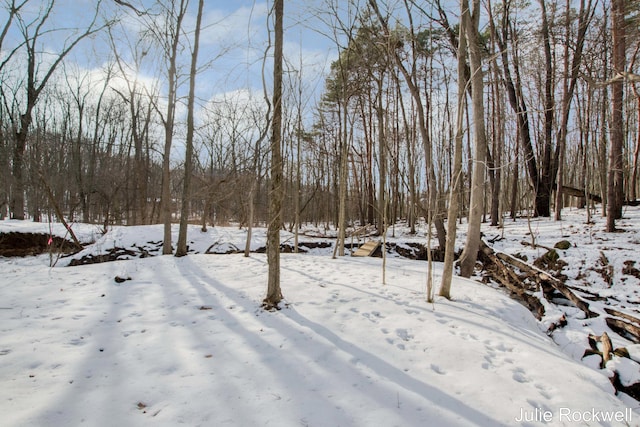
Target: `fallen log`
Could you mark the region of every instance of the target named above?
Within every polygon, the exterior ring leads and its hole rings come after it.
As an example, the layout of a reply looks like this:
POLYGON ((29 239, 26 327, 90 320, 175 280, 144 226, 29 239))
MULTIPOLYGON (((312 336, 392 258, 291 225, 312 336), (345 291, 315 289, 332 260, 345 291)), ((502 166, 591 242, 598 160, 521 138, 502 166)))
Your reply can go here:
POLYGON ((480 252, 481 256, 486 260, 489 265, 484 266, 493 270, 493 277, 502 285, 514 294, 516 299, 522 302, 535 316, 540 321, 544 315, 545 311, 544 307, 538 298, 530 294, 525 290, 526 286, 518 276, 512 269, 507 268, 501 260, 497 257, 495 252, 481 240, 480 252))
POLYGON ((548 251, 554 250, 553 249, 553 248, 539 244, 534 244, 530 242, 526 241, 521 241, 520 243, 525 246, 530 246, 534 248, 534 249, 538 248, 542 248, 547 250, 548 251))
POLYGON ((540 284, 547 284, 551 286, 571 302, 582 311, 584 312, 587 317, 598 317, 598 314, 591 311, 589 307, 589 304, 578 296, 561 281, 555 277, 544 271, 517 258, 501 252, 496 253, 483 242, 483 248, 486 248, 491 251, 501 260, 517 268, 540 284))
POLYGON ((630 339, 636 343, 640 343, 640 327, 627 321, 617 318, 612 317, 608 317, 604 319, 610 328, 621 336, 625 337, 630 339))
POLYGON ((629 314, 612 308, 606 307, 603 309, 609 314, 613 316, 619 317, 629 321, 637 324, 640 325, 640 318, 638 318, 629 314))
POLYGON ((591 200, 597 203, 601 203, 602 199, 601 196, 594 194, 586 192, 585 190, 563 185, 562 188, 562 192, 567 195, 582 198, 588 197, 591 200))
MULTIPOLYGON (((602 203, 602 197, 599 195, 587 192, 585 190, 564 185, 563 184, 562 189, 563 194, 580 198, 587 198, 597 203, 602 203)), ((623 200, 623 206, 636 206, 640 205, 640 201, 636 200, 623 200)))

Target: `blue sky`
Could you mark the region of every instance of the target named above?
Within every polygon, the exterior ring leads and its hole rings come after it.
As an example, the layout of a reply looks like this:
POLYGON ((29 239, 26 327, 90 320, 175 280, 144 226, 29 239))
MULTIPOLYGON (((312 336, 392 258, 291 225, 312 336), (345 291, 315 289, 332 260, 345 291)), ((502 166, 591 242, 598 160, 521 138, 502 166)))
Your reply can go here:
MULTIPOLYGON (((273 1, 245 0, 206 0, 199 56, 199 65, 208 64, 197 76, 197 93, 199 106, 205 105, 213 99, 246 98, 261 99, 263 94, 262 75, 262 59, 268 39, 268 13, 273 1)), ((298 80, 302 68, 303 95, 306 109, 311 110, 321 94, 330 64, 337 58, 338 44, 344 45, 345 36, 335 32, 330 28, 336 25, 336 13, 347 26, 352 24, 357 7, 365 7, 367 0, 285 0, 285 59, 288 65, 288 75, 298 80)), ((118 55, 126 62, 128 79, 135 79, 150 87, 161 87, 161 98, 166 92, 166 79, 163 73, 166 64, 157 50, 143 46, 138 48, 138 52, 149 52, 136 66, 133 46, 141 39, 141 35, 151 18, 136 16, 132 9, 118 5, 114 0, 101 0, 101 19, 110 19, 120 16, 112 30, 118 55)), ((46 28, 47 32, 39 47, 42 52, 52 52, 49 56, 43 55, 43 66, 54 58, 74 31, 86 27, 94 16, 97 0, 55 0, 53 11, 46 28)), ((92 82, 98 82, 105 67, 114 61, 114 55, 107 32, 104 31, 79 45, 68 58, 66 72, 70 70, 80 76, 90 73, 92 82)), ((25 9, 27 19, 34 19, 49 0, 29 0, 25 9)), ((3 47, 5 52, 23 40, 15 23, 3 47)), ((188 33, 194 29, 197 0, 190 0, 189 13, 183 25, 188 33)), ((267 91, 272 88, 272 69, 270 57, 266 63, 265 78, 267 91)), ((154 5, 157 0, 127 0, 140 9, 154 5)), ((189 68, 190 52, 185 50, 180 62, 185 77, 189 68)), ((0 0, 4 5, 0 12, 0 23, 5 22, 1 14, 6 14, 6 5, 10 0, 0 0)), ((187 93, 187 77, 182 79, 181 96, 187 93)), ((18 61, 12 70, 19 77, 23 72, 18 61)), ((400 3, 390 2, 400 8, 400 3)))
MULTIPOLYGON (((267 15, 272 2, 248 0, 230 1, 226 0, 206 0, 199 58, 199 64, 211 63, 198 77, 198 93, 201 100, 224 93, 241 90, 262 91, 262 58, 267 42, 267 15)), ((297 69, 302 62, 305 86, 314 93, 323 86, 325 71, 336 57, 337 48, 330 39, 322 35, 321 22, 315 18, 325 0, 309 0, 296 2, 285 2, 285 55, 291 65, 297 69)), ((93 0, 56 0, 40 49, 45 52, 51 52, 50 58, 54 58, 64 45, 66 40, 76 29, 86 27, 92 19, 97 2, 93 0)), ((143 21, 149 17, 138 18, 131 9, 116 5, 115 0, 103 0, 101 7, 102 16, 112 18, 117 12, 120 16, 114 30, 118 54, 132 62, 133 55, 130 46, 140 39, 140 32, 144 27, 143 21)), ((75 63, 70 67, 80 70, 98 70, 114 58, 105 31, 78 46, 69 57, 69 62, 75 63)), ((161 66, 157 52, 154 57, 148 57, 143 60, 140 67, 131 66, 142 80, 162 80, 161 66)), ((31 0, 24 9, 26 19, 35 19, 45 2, 37 0, 31 0)), ((5 52, 23 40, 15 23, 2 48, 5 52)), ((194 27, 198 0, 191 0, 185 26, 188 31, 194 27)), ((155 1, 143 0, 128 0, 131 4, 140 8, 151 5, 155 1)), ((185 50, 181 65, 187 70, 189 66, 189 54, 185 50)), ((271 68, 268 60, 266 74, 268 88, 271 81, 271 68)), ((1 8, 0 23, 6 22, 6 8, 1 8)), ((6 4, 9 0, 0 0, 6 4)))

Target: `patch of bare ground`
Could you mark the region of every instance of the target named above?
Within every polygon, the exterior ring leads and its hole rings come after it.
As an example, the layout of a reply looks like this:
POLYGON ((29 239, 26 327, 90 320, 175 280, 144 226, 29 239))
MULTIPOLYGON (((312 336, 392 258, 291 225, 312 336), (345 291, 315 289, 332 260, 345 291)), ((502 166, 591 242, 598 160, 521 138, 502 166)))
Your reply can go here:
POLYGON ((58 236, 52 236, 42 233, 32 233, 11 232, 7 233, 0 233, 0 256, 9 257, 22 257, 36 255, 49 252, 64 253, 69 254, 77 251, 73 243, 58 236))

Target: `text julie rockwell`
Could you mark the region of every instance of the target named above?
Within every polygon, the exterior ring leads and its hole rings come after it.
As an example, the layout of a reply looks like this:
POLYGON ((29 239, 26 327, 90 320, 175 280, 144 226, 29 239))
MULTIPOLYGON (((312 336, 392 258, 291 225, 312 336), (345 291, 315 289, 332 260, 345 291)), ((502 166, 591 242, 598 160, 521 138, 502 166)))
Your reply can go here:
POLYGON ((540 408, 528 409, 521 408, 519 413, 515 419, 516 422, 540 422, 544 423, 557 422, 577 423, 590 422, 617 422, 631 424, 633 412, 631 408, 627 408, 623 410, 601 410, 593 408, 590 410, 573 410, 570 408, 560 408, 555 411, 548 410, 540 408))

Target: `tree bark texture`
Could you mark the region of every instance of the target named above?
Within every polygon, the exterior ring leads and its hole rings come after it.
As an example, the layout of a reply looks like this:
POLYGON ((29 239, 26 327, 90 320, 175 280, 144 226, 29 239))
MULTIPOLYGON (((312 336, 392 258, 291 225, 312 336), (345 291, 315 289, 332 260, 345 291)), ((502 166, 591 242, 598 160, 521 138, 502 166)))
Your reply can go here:
POLYGON ((272 133, 270 148, 271 152, 271 182, 269 196, 269 218, 267 234, 267 245, 268 279, 267 294, 263 302, 263 307, 268 310, 277 309, 279 304, 283 297, 280 285, 280 229, 282 221, 282 202, 284 190, 283 183, 283 163, 281 150, 282 130, 282 90, 283 68, 283 0, 275 0, 274 4, 275 22, 274 61, 274 81, 273 104, 272 133))
POLYGON ((176 253, 176 256, 186 256, 188 251, 187 244, 187 236, 188 222, 190 211, 191 180, 193 172, 193 156, 194 149, 193 145, 194 133, 194 124, 195 90, 197 70, 197 63, 203 7, 204 0, 199 0, 194 37, 194 44, 192 54, 189 82, 188 108, 187 117, 187 129, 185 159, 183 188, 181 212, 179 231, 176 253))
POLYGON ((484 85, 482 67, 482 55, 478 30, 480 11, 480 0, 473 0, 473 12, 469 11, 467 0, 461 0, 461 8, 464 4, 467 11, 463 10, 462 23, 466 28, 465 32, 469 49, 469 56, 471 69, 473 128, 473 134, 475 146, 470 205, 467 236, 465 247, 460 260, 460 273, 462 277, 470 277, 474 270, 481 236, 481 225, 484 208, 484 185, 486 168, 487 148, 483 95, 484 85))
MULTIPOLYGON (((609 163, 607 187, 607 232, 616 231, 615 220, 622 218, 622 208, 624 196, 623 169, 623 158, 624 124, 623 113, 624 79, 618 79, 612 83, 612 110, 611 114, 609 163)), ((623 72, 625 68, 625 0, 612 0, 611 4, 612 12, 612 32, 613 50, 612 54, 613 68, 615 72, 623 72)))

